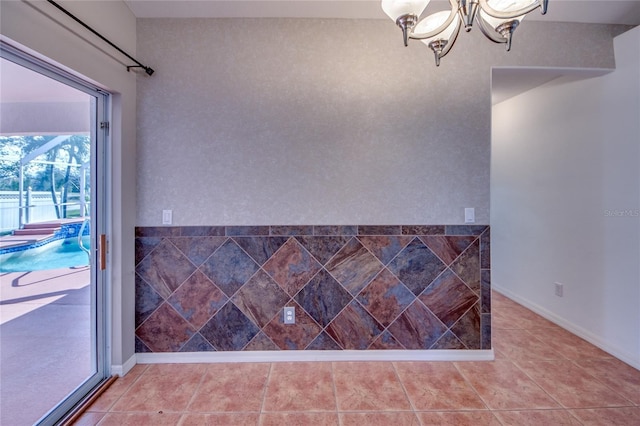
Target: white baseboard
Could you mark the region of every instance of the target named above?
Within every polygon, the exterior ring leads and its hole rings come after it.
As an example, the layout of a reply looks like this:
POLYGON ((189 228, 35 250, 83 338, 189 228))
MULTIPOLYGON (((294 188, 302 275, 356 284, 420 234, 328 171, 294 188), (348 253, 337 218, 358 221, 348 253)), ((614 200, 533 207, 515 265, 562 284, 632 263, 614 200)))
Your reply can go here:
POLYGON ((277 351, 195 352, 181 353, 177 352, 167 353, 136 353, 136 359, 138 364, 187 363, 273 362, 334 361, 490 361, 494 359, 494 351, 490 350, 365 350, 361 351, 347 350, 335 351, 331 350, 323 351, 277 351))
POLYGON ((504 288, 492 283, 492 290, 493 290, 511 299, 557 325, 578 336, 613 356, 635 368, 640 370, 640 360, 633 356, 611 345, 600 337, 581 327, 576 325, 538 305, 518 296, 518 295, 504 288))
POLYGON ((111 374, 114 375, 114 374, 123 377, 127 373, 135 366, 137 362, 137 358, 136 354, 133 355, 121 365, 111 365, 111 374))

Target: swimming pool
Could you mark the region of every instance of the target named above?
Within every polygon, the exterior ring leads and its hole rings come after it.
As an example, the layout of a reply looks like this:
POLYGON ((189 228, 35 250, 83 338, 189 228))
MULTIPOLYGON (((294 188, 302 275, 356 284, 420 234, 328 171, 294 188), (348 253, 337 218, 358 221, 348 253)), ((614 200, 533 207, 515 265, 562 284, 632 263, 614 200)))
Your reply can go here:
MULTIPOLYGON (((89 263, 88 255, 79 247, 77 237, 54 241, 40 247, 21 251, 10 253, 0 255, 0 272, 17 272, 41 270, 75 267, 87 266, 89 263)), ((82 239, 84 248, 89 248, 90 242, 90 236, 84 236, 82 239)))

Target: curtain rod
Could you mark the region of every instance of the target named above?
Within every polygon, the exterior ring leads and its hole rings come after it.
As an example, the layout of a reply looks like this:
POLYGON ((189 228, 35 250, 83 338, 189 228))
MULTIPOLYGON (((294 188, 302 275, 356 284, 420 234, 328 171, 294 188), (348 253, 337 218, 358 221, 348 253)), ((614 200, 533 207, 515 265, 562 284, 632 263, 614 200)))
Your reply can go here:
POLYGON ((51 4, 88 30, 105 42, 122 54, 137 64, 132 66, 126 66, 128 72, 132 68, 142 68, 150 77, 155 71, 150 67, 144 65, 106 38, 72 14, 53 0, 46 0, 51 4))

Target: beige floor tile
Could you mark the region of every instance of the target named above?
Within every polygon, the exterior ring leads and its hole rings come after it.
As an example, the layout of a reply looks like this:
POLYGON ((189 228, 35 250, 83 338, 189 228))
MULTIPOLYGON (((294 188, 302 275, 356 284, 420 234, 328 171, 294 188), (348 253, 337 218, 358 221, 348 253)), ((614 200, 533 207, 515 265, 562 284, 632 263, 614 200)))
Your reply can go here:
POLYGON ((202 364, 155 364, 146 369, 136 382, 132 384, 113 406, 111 410, 116 412, 129 411, 179 411, 185 409, 202 379, 206 366, 202 364))
POLYGON ((595 378, 637 405, 640 405, 640 371, 617 359, 599 359, 595 360, 578 360, 576 363, 595 378))
POLYGON ((163 426, 176 426, 180 420, 181 414, 177 413, 143 412, 136 412, 132 413, 128 412, 112 412, 106 414, 103 419, 99 422, 99 426, 140 426, 144 425, 163 426))
POLYGON ((338 415, 334 412, 330 413, 326 412, 275 412, 271 413, 263 413, 260 417, 260 426, 309 426, 313 425, 324 426, 336 426, 339 424, 338 419, 338 415))
POLYGON ((428 426, 436 425, 441 426, 502 426, 496 418, 491 412, 484 411, 459 411, 457 412, 420 412, 416 413, 423 425, 428 426))
POLYGON ((486 406, 472 387, 467 383, 453 364, 449 362, 433 363, 411 362, 396 362, 394 366, 411 402, 415 410, 443 410, 454 409, 458 410, 473 409, 486 409, 486 406))
POLYGON ((556 351, 566 358, 575 360, 586 359, 611 359, 612 356, 577 336, 561 328, 558 327, 554 328, 532 328, 529 331, 540 339, 547 343, 550 348, 556 351))
POLYGON ((640 372, 563 329, 504 297, 493 293, 493 343, 496 360, 491 362, 333 362, 192 364, 137 366, 126 376, 117 380, 89 409, 78 421, 76 425, 235 425, 267 426, 274 425, 326 426, 479 425, 497 426, 580 425, 640 425, 640 372))
POLYGON ((336 398, 339 411, 374 411, 411 410, 410 404, 391 363, 379 362, 337 362, 332 364, 336 391, 336 398))
POLYGON ((339 416, 341 426, 361 426, 365 425, 370 426, 387 426, 391 425, 398 426, 420 426, 421 424, 414 412, 369 412, 367 413, 340 413, 339 416))
POLYGON ((257 426, 259 423, 259 413, 190 413, 182 416, 178 425, 179 426, 219 426, 223 425, 244 426, 257 426))
POLYGON ((559 328, 558 326, 549 321, 537 314, 515 303, 497 310, 492 306, 492 326, 497 329, 525 329, 527 330, 535 328, 559 328))
POLYGON ((494 412, 495 416, 499 419, 504 426, 539 426, 543 425, 564 426, 580 426, 581 424, 577 419, 566 410, 533 410, 511 411, 498 411, 494 412))
POLYGON ((602 408, 594 409, 574 410, 570 411, 586 426, 636 426, 640 425, 640 407, 624 407, 622 408, 602 408))
POLYGON ((559 408, 558 404, 533 381, 510 361, 495 361, 493 362, 456 362, 455 364, 464 377, 474 388, 490 409, 534 409, 559 408))
POLYGON ((336 402, 333 383, 331 363, 297 362, 299 363, 274 363, 271 369, 264 402, 263 411, 336 411, 336 402))
POLYGON ((528 331, 520 329, 501 329, 492 334, 492 344, 493 348, 509 359, 516 361, 519 360, 536 360, 567 359, 561 353, 549 347, 547 343, 539 339, 528 331))
POLYGON ((87 411, 81 415, 79 419, 74 423, 74 426, 93 426, 97 425, 102 418, 107 414, 103 412, 89 412, 87 411))
POLYGON ((518 366, 557 401, 567 408, 609 407, 630 405, 630 402, 604 385, 573 362, 555 360, 557 361, 535 361, 519 362, 518 366))
POLYGON ((137 365, 128 374, 123 377, 120 377, 106 389, 96 401, 89 407, 87 411, 102 412, 108 411, 123 394, 137 381, 147 366, 146 365, 138 365, 145 368, 135 368, 139 366, 137 365))
POLYGON ((189 405, 188 409, 193 412, 237 412, 242 411, 259 412, 262 407, 266 384, 271 365, 267 363, 224 363, 207 365, 206 373, 202 382, 189 405))

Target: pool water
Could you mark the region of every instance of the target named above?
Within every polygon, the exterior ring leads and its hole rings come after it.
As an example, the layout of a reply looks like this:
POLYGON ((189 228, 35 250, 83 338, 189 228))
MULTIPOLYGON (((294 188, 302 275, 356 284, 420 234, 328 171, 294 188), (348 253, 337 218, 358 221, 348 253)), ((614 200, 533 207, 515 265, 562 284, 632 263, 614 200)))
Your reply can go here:
MULTIPOLYGON (((77 238, 67 238, 69 239, 55 241, 40 247, 13 253, 0 255, 0 272, 18 272, 76 267, 80 267, 89 265, 89 256, 79 247, 77 238)), ((82 239, 84 247, 88 249, 90 244, 90 237, 86 236, 82 239)))

